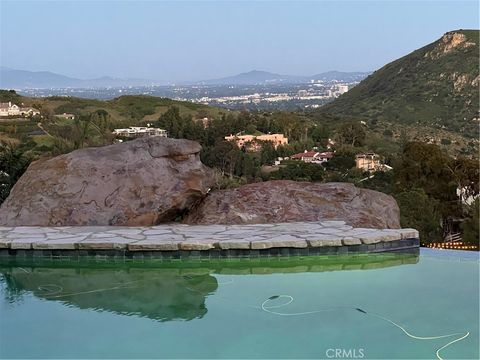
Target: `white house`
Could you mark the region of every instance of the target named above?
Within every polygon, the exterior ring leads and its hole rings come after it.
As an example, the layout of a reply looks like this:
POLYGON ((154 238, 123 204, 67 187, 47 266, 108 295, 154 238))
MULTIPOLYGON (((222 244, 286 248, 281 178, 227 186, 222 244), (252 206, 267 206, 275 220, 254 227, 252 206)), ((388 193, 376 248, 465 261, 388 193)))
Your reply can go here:
POLYGON ((6 103, 0 103, 0 116, 7 116, 20 115, 20 109, 18 105, 13 104, 10 102, 6 103))
POLYGON ((0 116, 4 117, 9 116, 30 116, 39 115, 40 113, 41 112, 36 109, 28 107, 20 107, 17 105, 10 102, 6 103, 0 103, 0 116))
POLYGON ((134 138, 146 136, 154 136, 167 137, 167 131, 163 129, 151 127, 128 127, 130 128, 118 129, 114 129, 113 134, 117 136, 128 138, 134 138))
POLYGON ((309 151, 305 150, 305 152, 296 154, 291 156, 292 159, 298 159, 306 163, 315 163, 320 164, 326 162, 331 159, 334 155, 334 153, 332 152, 325 152, 309 151))

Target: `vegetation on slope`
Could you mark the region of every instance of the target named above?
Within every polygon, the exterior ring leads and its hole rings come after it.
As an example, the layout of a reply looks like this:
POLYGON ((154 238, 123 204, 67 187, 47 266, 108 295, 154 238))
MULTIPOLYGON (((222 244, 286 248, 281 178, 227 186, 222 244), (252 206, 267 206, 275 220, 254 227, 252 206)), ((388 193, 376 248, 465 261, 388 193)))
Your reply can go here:
POLYGON ((479 104, 479 30, 459 30, 447 33, 440 39, 382 67, 335 101, 322 107, 319 111, 322 116, 356 117, 369 123, 380 124, 385 128, 394 125, 403 125, 406 130, 418 127, 459 134, 474 141, 478 148, 479 104))
POLYGON ((11 101, 16 104, 33 107, 41 111, 41 116, 24 119, 3 119, 0 123, 0 141, 18 143, 30 150, 36 155, 47 154, 54 155, 70 151, 80 147, 105 145, 112 142, 112 129, 133 126, 144 126, 156 120, 172 106, 176 107, 181 115, 194 119, 206 117, 217 117, 229 111, 199 104, 149 96, 123 96, 107 101, 59 96, 43 98, 32 98, 20 96, 13 91, 0 90, 0 102, 6 102, 11 101), (74 120, 54 116, 65 113, 75 115, 74 120))

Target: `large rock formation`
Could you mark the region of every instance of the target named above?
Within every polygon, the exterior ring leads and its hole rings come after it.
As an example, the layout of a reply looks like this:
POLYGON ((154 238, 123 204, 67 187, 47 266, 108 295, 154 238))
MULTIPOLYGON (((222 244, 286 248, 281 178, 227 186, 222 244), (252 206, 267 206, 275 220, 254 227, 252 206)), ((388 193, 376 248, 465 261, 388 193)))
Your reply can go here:
POLYGON ((237 224, 303 221, 342 220, 353 227, 384 228, 400 228, 398 204, 391 196, 372 190, 357 188, 351 183, 322 183, 299 182, 279 180, 246 185, 238 188, 219 191, 209 194, 200 205, 189 213, 184 222, 190 224, 237 224))
POLYGON ((202 164, 199 158, 201 147, 198 143, 186 140, 178 140, 159 137, 148 137, 104 147, 82 149, 50 159, 32 163, 25 173, 19 180, 0 209, 0 224, 12 226, 30 225, 47 226, 86 225, 115 225, 138 226, 154 225, 161 222, 174 220, 179 213, 189 208, 206 194, 209 184, 209 169, 202 164))

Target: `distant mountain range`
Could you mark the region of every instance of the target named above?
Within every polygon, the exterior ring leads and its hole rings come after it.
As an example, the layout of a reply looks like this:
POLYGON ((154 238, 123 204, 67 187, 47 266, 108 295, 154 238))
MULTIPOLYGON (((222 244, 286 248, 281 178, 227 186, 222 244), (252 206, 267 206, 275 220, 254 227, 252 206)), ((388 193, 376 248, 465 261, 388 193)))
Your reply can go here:
POLYGON ((35 72, 31 71, 13 69, 5 67, 0 67, 0 88, 8 89, 11 88, 15 89, 38 88, 94 88, 111 87, 134 86, 140 86, 155 85, 154 81, 142 79, 120 79, 107 76, 93 79, 82 79, 74 78, 59 74, 47 71, 39 71, 35 72))
MULTIPOLYGON (((108 76, 92 79, 79 79, 47 71, 37 71, 37 72, 0 67, 0 88, 7 89, 21 89, 36 88, 40 89, 51 88, 102 88, 111 87, 142 86, 161 85, 161 82, 152 80, 140 79, 124 79, 109 77, 108 76)), ((360 81, 369 75, 369 72, 346 72, 332 71, 309 76, 282 75, 263 71, 254 70, 249 72, 243 73, 233 76, 215 79, 193 82, 183 82, 182 85, 256 85, 305 83, 314 80, 348 82, 360 81)))
POLYGON ((331 71, 310 76, 283 75, 264 71, 254 70, 252 71, 243 73, 233 76, 216 79, 207 80, 195 82, 194 84, 201 85, 256 85, 279 84, 286 84, 305 83, 314 80, 348 82, 360 81, 367 77, 371 72, 347 72, 331 71))

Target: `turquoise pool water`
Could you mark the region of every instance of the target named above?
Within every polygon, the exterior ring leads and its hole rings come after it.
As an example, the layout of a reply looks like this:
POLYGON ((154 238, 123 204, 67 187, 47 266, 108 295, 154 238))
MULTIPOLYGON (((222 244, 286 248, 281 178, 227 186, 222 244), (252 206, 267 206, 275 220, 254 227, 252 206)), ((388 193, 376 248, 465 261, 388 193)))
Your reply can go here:
POLYGON ((113 263, 9 262, 0 259, 0 358, 305 358, 336 359, 340 358, 389 359, 436 359, 436 351, 452 341, 459 340, 439 351, 439 356, 445 359, 479 359, 479 262, 477 253, 423 250, 418 254, 376 254, 353 257, 253 260, 221 260, 213 262, 177 262, 113 263), (418 339, 414 337, 433 337, 456 333, 446 338, 418 339), (468 332, 468 337, 458 340, 468 332))

